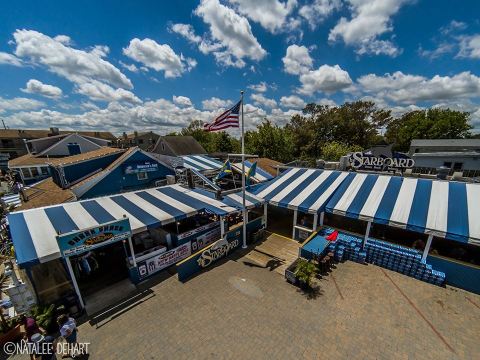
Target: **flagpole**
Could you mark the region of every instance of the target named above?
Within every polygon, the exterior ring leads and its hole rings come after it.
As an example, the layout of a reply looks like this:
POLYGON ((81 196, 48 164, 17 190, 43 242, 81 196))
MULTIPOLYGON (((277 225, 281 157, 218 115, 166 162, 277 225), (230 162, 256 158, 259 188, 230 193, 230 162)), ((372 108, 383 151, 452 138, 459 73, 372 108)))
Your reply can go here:
POLYGON ((245 175, 245 154, 244 131, 244 108, 243 106, 244 92, 245 91, 241 90, 241 113, 242 111, 241 120, 241 140, 242 162, 242 185, 243 215, 243 243, 242 248, 247 248, 247 243, 246 241, 247 237, 246 230, 246 226, 248 219, 247 220, 246 201, 246 197, 245 190, 246 192, 245 175))

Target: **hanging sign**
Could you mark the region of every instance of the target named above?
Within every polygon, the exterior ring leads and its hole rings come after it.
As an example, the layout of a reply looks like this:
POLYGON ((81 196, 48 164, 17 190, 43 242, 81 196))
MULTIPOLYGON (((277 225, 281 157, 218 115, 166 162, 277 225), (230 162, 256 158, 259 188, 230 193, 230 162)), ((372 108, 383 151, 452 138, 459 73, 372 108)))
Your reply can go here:
POLYGON ((125 165, 124 168, 124 173, 127 174, 136 174, 142 172, 151 172, 158 171, 158 163, 156 162, 144 161, 145 162, 130 163, 125 165))
POLYGON ((140 279, 141 280, 157 272, 186 258, 191 255, 191 244, 192 243, 188 242, 171 250, 152 257, 138 263, 138 271, 140 279))
POLYGON ((180 234, 176 238, 180 240, 202 232, 213 228, 218 227, 219 230, 220 228, 220 223, 221 222, 218 221, 210 223, 180 234))
POLYGON ((64 257, 74 255, 118 241, 128 239, 131 235, 131 229, 128 217, 122 219, 102 224, 98 226, 63 234, 56 236, 60 251, 64 257))
POLYGON ((350 154, 349 159, 350 165, 355 169, 359 170, 363 169, 368 170, 380 170, 385 171, 396 170, 400 169, 401 170, 409 168, 413 168, 415 164, 414 160, 405 154, 393 151, 387 156, 383 154, 375 156, 370 150, 365 152, 357 152, 350 154))

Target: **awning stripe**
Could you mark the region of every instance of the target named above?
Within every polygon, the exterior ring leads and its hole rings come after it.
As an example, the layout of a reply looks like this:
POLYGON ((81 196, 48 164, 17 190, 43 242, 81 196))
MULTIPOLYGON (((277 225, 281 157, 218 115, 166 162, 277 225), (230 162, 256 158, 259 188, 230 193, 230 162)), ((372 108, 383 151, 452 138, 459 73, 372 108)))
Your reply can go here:
POLYGON ((310 210, 319 211, 319 212, 324 211, 329 200, 335 196, 337 189, 344 184, 345 181, 348 185, 354 178, 353 174, 344 172, 340 172, 336 179, 335 176, 331 176, 331 178, 334 178, 333 182, 327 187, 325 189, 312 205, 308 206, 310 210))
POLYGON ((476 184, 466 184, 466 193, 468 201, 468 210, 469 238, 469 242, 474 243, 477 245, 480 245, 480 185, 476 184))
POLYGON ((283 186, 284 182, 287 186, 292 181, 298 177, 305 173, 306 169, 296 168, 292 168, 294 169, 289 170, 283 174, 267 187, 258 193, 257 192, 257 196, 269 200, 275 196, 278 193, 283 190, 285 186, 283 186))
MULTIPOLYGON (((149 202, 145 200, 136 193, 132 193, 128 194, 124 194, 124 198, 128 200, 129 202, 137 207, 146 213, 151 215, 155 219, 146 225, 151 226, 157 226, 164 223, 168 219, 175 218, 175 215, 170 213, 165 210, 167 209, 161 209, 157 207, 149 202)), ((147 218, 142 215, 142 220, 147 218)))
POLYGON ((100 206, 101 206, 106 210, 112 215, 114 219, 121 219, 125 216, 129 217, 130 222, 132 230, 135 229, 134 232, 138 233, 146 230, 146 224, 142 222, 133 215, 110 198, 98 198, 96 200, 100 206))
POLYGON ((347 214, 347 211, 354 200, 357 194, 358 193, 367 177, 367 174, 357 174, 353 179, 351 183, 348 188, 349 191, 345 191, 340 199, 334 208, 334 212, 338 214, 345 215, 347 214))
POLYGON ((449 192, 449 183, 446 181, 433 181, 432 184, 430 200, 428 208, 428 212, 426 226, 427 232, 439 236, 445 236, 447 229, 448 207, 449 200, 448 198, 449 192))
POLYGON ((67 213, 62 206, 55 207, 47 208, 44 210, 51 223, 56 230, 60 233, 66 233, 77 230, 79 229, 75 223, 67 213))
POLYGON ((398 177, 391 177, 383 196, 377 209, 374 216, 375 220, 373 221, 383 224, 388 224, 396 203, 402 183, 402 178, 398 177))
POLYGON ((277 203, 280 202, 287 203, 291 205, 290 201, 296 197, 313 181, 322 174, 317 170, 310 169, 297 178, 293 181, 274 197, 269 200, 273 203, 277 203))
MULTIPOLYGON (((159 211, 163 210, 167 213, 171 215, 171 217, 163 220, 162 224, 173 222, 187 217, 187 214, 181 211, 155 196, 151 193, 144 191, 134 194, 137 196, 143 200, 143 201, 148 203, 148 205, 143 205, 148 209, 151 205, 157 209, 154 211, 159 211)), ((193 214, 197 212, 193 209, 192 209, 191 213, 193 214)), ((160 195, 164 195, 162 194, 156 192, 160 195)))
POLYGON ((381 201, 391 179, 391 177, 385 176, 378 176, 366 199, 360 212, 359 218, 369 220, 374 217, 379 207, 381 201))
POLYGON ((94 200, 89 200, 78 203, 100 224, 105 223, 116 220, 115 219, 115 218, 98 203, 94 200))
POLYGON ((296 195, 296 196, 292 198, 287 202, 293 207, 299 207, 304 204, 308 208, 311 203, 307 200, 318 192, 318 190, 322 188, 327 181, 326 180, 330 178, 332 174, 336 174, 338 173, 323 171, 311 181, 308 185, 301 189, 301 192, 296 195))
POLYGON ((83 229, 93 227, 99 225, 99 224, 81 204, 77 202, 73 202, 69 203, 64 203, 63 207, 70 217, 75 223, 79 229, 83 229))
MULTIPOLYGON (((448 201, 448 218, 447 229, 449 237, 455 238, 458 241, 467 241, 469 236, 468 232, 469 228, 468 204, 467 195, 467 188, 465 183, 449 183, 449 191, 448 198, 455 201, 448 201)), ((480 217, 479 219, 476 221, 480 221, 480 217)))
POLYGON ((56 241, 57 231, 53 226, 44 210, 43 209, 39 211, 26 211, 23 213, 27 226, 28 230, 30 233, 35 250, 39 259, 46 261, 60 257, 60 252, 56 241))
POLYGON ((389 221, 389 225, 398 227, 405 228, 410 214, 413 202, 418 180, 416 179, 407 178, 402 181, 398 195, 389 221))
POLYGON ((163 193, 157 189, 148 189, 139 193, 145 193, 157 199, 157 201, 153 201, 153 198, 150 199, 153 204, 162 208, 166 211, 170 213, 175 213, 174 209, 180 214, 182 213, 188 216, 192 214, 196 214, 198 209, 188 205, 187 204, 176 199, 168 196, 163 193), (163 204, 169 205, 163 208, 163 204))
POLYGON ((223 166, 223 163, 212 158, 202 155, 191 155, 190 158, 192 158, 196 160, 206 164, 215 169, 223 166))
POLYGON ((431 181, 422 179, 418 179, 412 204, 409 215, 406 228, 409 230, 420 232, 424 232, 426 225, 432 185, 431 181))
POLYGON ((17 239, 21 239, 21 242, 19 241, 15 243, 15 254, 18 259, 24 259, 24 263, 38 263, 38 256, 33 241, 32 237, 28 228, 26 220, 23 213, 11 213, 8 218, 11 231, 12 238, 17 239))

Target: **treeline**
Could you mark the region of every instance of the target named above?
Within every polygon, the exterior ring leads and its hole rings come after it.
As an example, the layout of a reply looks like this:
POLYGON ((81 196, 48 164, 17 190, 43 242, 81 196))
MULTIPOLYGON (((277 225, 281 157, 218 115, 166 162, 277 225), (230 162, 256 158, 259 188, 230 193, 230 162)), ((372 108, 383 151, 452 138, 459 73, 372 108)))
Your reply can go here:
MULTIPOLYGON (((247 131, 245 135, 246 152, 280 161, 285 163, 297 159, 313 162, 321 158, 328 161, 337 161, 341 156, 353 151, 360 151, 379 144, 395 144, 394 150, 407 152, 412 139, 432 139, 465 138, 471 137, 470 113, 438 108, 410 111, 397 118, 393 118, 390 110, 378 108, 373 101, 355 101, 336 107, 308 103, 301 115, 294 115, 285 126, 274 125, 274 120, 265 119, 255 130, 247 131)), ((191 135, 210 153, 218 152, 241 153, 240 141, 225 132, 204 132, 202 121, 194 121, 186 128, 182 129, 180 135, 191 135)))

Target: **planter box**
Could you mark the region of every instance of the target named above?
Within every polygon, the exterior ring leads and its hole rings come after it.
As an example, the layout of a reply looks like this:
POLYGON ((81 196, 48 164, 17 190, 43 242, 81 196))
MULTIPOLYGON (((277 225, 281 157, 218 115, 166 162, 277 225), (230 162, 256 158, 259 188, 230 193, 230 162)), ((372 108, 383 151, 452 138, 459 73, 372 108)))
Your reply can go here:
POLYGON ((299 281, 295 275, 295 270, 300 259, 301 258, 297 258, 291 265, 289 265, 285 271, 285 277, 288 282, 294 285, 299 285, 299 281))

